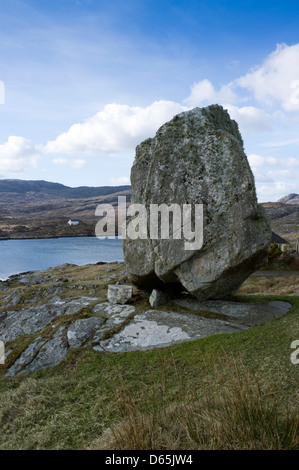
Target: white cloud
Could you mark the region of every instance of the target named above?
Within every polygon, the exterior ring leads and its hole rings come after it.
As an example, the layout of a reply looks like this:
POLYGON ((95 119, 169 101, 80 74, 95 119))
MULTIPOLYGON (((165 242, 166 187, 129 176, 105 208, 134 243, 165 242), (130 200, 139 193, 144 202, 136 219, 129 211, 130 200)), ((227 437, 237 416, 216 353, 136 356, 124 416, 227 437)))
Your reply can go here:
POLYGON ((274 182, 272 178, 265 172, 255 168, 252 168, 254 175, 256 186, 260 185, 262 183, 272 183, 274 182))
POLYGON ((283 179, 284 180, 294 180, 294 177, 299 176, 299 172, 296 172, 294 175, 294 170, 292 169, 287 169, 279 168, 277 169, 268 171, 269 178, 270 178, 275 181, 283 179))
POLYGON ((220 104, 229 111, 229 113, 232 119, 236 120, 239 125, 242 134, 250 134, 256 132, 266 131, 271 129, 271 117, 262 109, 252 106, 238 107, 232 103, 238 102, 238 97, 233 91, 234 84, 232 82, 224 86, 217 92, 209 80, 205 79, 198 82, 191 87, 191 92, 189 96, 185 101, 190 107, 214 104, 220 104))
POLYGON ((272 166, 276 166, 279 164, 279 160, 277 158, 271 157, 265 157, 260 155, 254 154, 249 154, 248 158, 250 165, 254 168, 258 168, 272 166))
POLYGON ((36 146, 29 140, 22 137, 16 136, 10 136, 5 144, 0 145, 0 171, 4 173, 4 174, 8 172, 19 173, 26 171, 27 169, 36 167, 37 161, 39 157, 38 151, 36 146))
POLYGON ((223 105, 228 110, 230 115, 232 119, 236 120, 239 126, 241 134, 247 135, 252 133, 271 130, 271 117, 263 110, 259 108, 252 106, 246 106, 238 108, 238 107, 231 104, 223 105))
POLYGON ((261 202, 270 201, 275 202, 280 198, 292 192, 298 192, 299 168, 299 159, 291 157, 287 158, 276 158, 269 156, 263 156, 255 154, 249 154, 248 159, 251 167, 254 174, 258 197, 261 202))
POLYGON ((59 157, 54 159, 51 161, 55 164, 60 165, 67 165, 69 161, 68 160, 64 158, 59 157))
POLYGON ((255 99, 267 105, 273 105, 276 103, 280 104, 285 111, 299 111, 299 43, 292 46, 284 44, 277 45, 276 50, 269 55, 261 66, 254 69, 245 75, 236 80, 236 84, 253 92, 255 99))
POLYGON ((116 104, 107 104, 104 109, 88 119, 83 123, 79 123, 72 125, 68 131, 60 135, 53 141, 48 142, 44 148, 44 152, 52 154, 68 155, 77 154, 85 154, 116 153, 132 149, 143 140, 154 135, 156 131, 162 124, 171 119, 174 115, 186 110, 187 108, 177 103, 170 101, 158 101, 145 108, 141 107, 116 104))
POLYGON ((76 159, 70 160, 60 157, 56 158, 55 158, 51 161, 55 164, 60 165, 69 165, 71 168, 76 169, 80 169, 86 166, 86 161, 83 159, 76 159))
POLYGON ((274 182, 272 181, 268 183, 266 182, 261 183, 257 182, 256 185, 259 202, 275 202, 282 197, 290 193, 298 193, 298 185, 294 182, 278 180, 274 182))
POLYGON ((232 89, 233 84, 232 83, 222 86, 220 90, 216 91, 213 85, 208 79, 204 79, 192 85, 190 94, 188 98, 186 98, 185 103, 192 107, 199 106, 203 104, 211 104, 227 102, 231 103, 235 102, 237 98, 232 89))
MULTIPOLYGON (((0 146, 0 174, 11 172, 20 172, 36 166, 39 156, 50 157, 55 165, 64 165, 69 168, 80 169, 87 165, 84 156, 93 155, 97 156, 134 154, 134 148, 143 140, 154 135, 159 127, 175 115, 196 106, 203 106, 215 103, 221 104, 238 123, 242 135, 271 131, 274 138, 267 134, 267 142, 257 141, 252 148, 254 153, 257 146, 270 149, 276 157, 253 154, 249 155, 249 161, 255 176, 258 195, 263 199, 273 200, 291 192, 298 192, 298 176, 299 160, 288 155, 295 155, 296 148, 288 150, 282 147, 298 144, 297 127, 299 117, 287 111, 299 111, 299 44, 288 46, 283 44, 277 46, 276 50, 269 55, 261 65, 251 70, 245 75, 216 89, 211 81, 205 79, 194 83, 187 98, 182 104, 166 100, 156 101, 147 107, 123 105, 115 103, 108 104, 101 110, 83 122, 74 124, 70 128, 42 146, 36 146, 31 141, 21 137, 10 136, 6 143, 0 146)), ((130 178, 124 176, 111 178, 112 184, 130 184, 130 178)), ((253 138, 248 138, 249 144, 253 142, 253 138)))
POLYGON ((275 141, 265 142, 262 144, 260 144, 261 147, 272 148, 284 147, 287 146, 295 144, 299 144, 299 140, 298 138, 294 138, 292 139, 285 140, 279 141, 275 141))
POLYGON ((70 164, 73 169, 81 169, 86 166, 86 161, 83 159, 76 159, 72 160, 70 164))
POLYGON ((110 182, 114 185, 116 186, 121 185, 130 185, 130 178, 125 176, 122 177, 116 178, 114 178, 114 177, 110 179, 110 182))
POLYGON ((280 169, 280 171, 285 170, 290 170, 294 169, 299 168, 299 159, 294 157, 282 158, 277 158, 269 156, 263 156, 255 154, 249 154, 248 158, 250 165, 254 168, 262 168, 275 167, 280 169))

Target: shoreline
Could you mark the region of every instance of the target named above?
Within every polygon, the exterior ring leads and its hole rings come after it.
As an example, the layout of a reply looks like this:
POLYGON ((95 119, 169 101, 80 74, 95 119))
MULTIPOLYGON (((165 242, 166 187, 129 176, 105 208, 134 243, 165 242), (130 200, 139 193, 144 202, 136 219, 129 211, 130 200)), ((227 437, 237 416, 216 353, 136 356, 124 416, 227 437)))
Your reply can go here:
POLYGON ((0 241, 19 240, 23 240, 42 239, 49 239, 68 238, 81 238, 85 237, 90 238, 96 238, 96 235, 80 234, 73 235, 69 234, 65 235, 61 234, 63 235, 43 236, 35 236, 15 237, 0 237, 0 241))
MULTIPOLYGON (((95 235, 81 234, 75 234, 73 235, 69 234, 65 235, 61 234, 63 235, 43 236, 37 236, 17 237, 0 237, 0 241, 22 240, 33 240, 37 239, 38 240, 49 239, 70 238, 99 238, 95 235)), ((108 236, 98 239, 104 239, 108 238, 112 239, 113 235, 108 235, 108 236)), ((114 235, 115 239, 119 239, 118 233, 114 235)))
POLYGON ((101 266, 102 265, 113 265, 117 264, 119 265, 124 264, 124 261, 121 261, 116 260, 112 261, 100 261, 93 263, 89 263, 81 265, 79 265, 72 263, 63 263, 59 265, 53 266, 43 269, 32 270, 16 273, 14 273, 6 277, 2 276, 0 276, 0 286, 2 282, 18 280, 20 278, 24 276, 32 274, 34 275, 40 273, 45 272, 49 270, 62 267, 67 265, 72 266, 79 268, 83 266, 87 266, 92 265, 96 266, 97 265, 101 266))

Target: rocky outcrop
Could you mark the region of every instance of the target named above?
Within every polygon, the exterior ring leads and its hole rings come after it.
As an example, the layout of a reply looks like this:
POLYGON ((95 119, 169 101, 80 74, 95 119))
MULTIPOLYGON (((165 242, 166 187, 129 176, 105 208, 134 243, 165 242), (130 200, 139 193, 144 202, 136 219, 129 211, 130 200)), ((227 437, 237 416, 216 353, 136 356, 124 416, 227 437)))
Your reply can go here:
MULTIPOLYGON (((14 376, 20 373, 35 371, 58 364, 66 356, 68 349, 99 345, 104 337, 105 332, 111 331, 136 310, 133 306, 125 305, 114 305, 109 302, 102 302, 99 298, 83 297, 72 299, 57 299, 53 302, 41 306, 22 309, 14 312, 9 311, 4 313, 0 316, 0 339, 5 343, 9 343, 18 338, 38 334, 36 338, 31 341, 27 347, 14 362, 7 372, 6 376, 14 376), (86 308, 89 313, 87 318, 71 319, 79 314, 86 315, 86 308), (63 321, 66 316, 71 316, 68 324, 63 327, 63 321), (53 330, 52 334, 46 329, 50 325, 53 330)), ((8 354, 14 354, 13 346, 8 354)))
MULTIPOLYGON (((46 271, 37 283, 35 273, 26 275, 30 285, 29 290, 24 292, 23 275, 17 280, 0 283, 4 290, 0 291, 0 339, 5 345, 5 364, 0 366, 5 368, 5 375, 10 378, 20 374, 36 371, 57 365, 67 356, 68 351, 77 348, 85 348, 100 352, 120 352, 151 349, 193 340, 220 333, 232 333, 245 330, 259 323, 281 317, 287 312, 291 305, 285 302, 271 302, 267 304, 261 304, 219 301, 209 301, 202 302, 187 295, 175 299, 163 296, 157 291, 153 296, 153 300, 159 303, 167 300, 167 304, 150 308, 147 297, 136 291, 130 303, 124 305, 114 304, 99 296, 72 297, 73 285, 63 298, 56 296, 39 305, 26 305, 24 300, 31 292, 33 300, 40 293, 39 301, 43 301, 46 290, 54 292, 46 271), (22 293, 22 304, 12 307, 12 298, 18 293, 18 287, 22 293)), ((122 266, 116 265, 108 271, 119 283, 122 279, 122 266)), ((107 274, 106 269, 101 276, 95 271, 102 292, 103 287, 108 294, 107 284, 102 283, 107 274)), ((74 268, 69 269, 74 275, 74 268)), ((78 267, 79 273, 83 267, 78 267)))
MULTIPOLYGON (((141 287, 150 290, 154 288, 162 289, 168 284, 183 287, 199 299, 221 299, 235 292, 247 277, 256 269, 266 256, 271 234, 270 225, 263 209, 257 202, 253 175, 243 148, 243 143, 237 124, 221 106, 213 105, 203 109, 198 108, 179 114, 160 128, 153 139, 147 139, 136 148, 136 156, 131 172, 132 194, 132 202, 146 206, 148 225, 150 218, 150 209, 152 204, 178 204, 182 210, 184 204, 203 205, 203 246, 199 249, 187 249, 183 235, 180 239, 151 239, 149 224, 147 228, 147 237, 134 239, 128 237, 123 241, 125 261, 130 280, 141 287)), ((173 233, 174 223, 170 220, 170 233, 173 233)), ((134 218, 127 222, 127 228, 134 218)), ((181 220, 182 234, 184 220, 181 220)))
POLYGON ((299 205, 299 194, 293 193, 292 193, 280 198, 277 202, 279 203, 295 205, 299 205))

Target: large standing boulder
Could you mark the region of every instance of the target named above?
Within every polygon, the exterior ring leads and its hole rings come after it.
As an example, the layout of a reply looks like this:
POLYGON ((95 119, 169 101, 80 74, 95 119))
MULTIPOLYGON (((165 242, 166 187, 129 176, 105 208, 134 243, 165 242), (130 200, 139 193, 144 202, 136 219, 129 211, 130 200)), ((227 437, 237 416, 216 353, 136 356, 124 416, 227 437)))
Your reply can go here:
POLYGON ((132 203, 146 206, 149 224, 151 204, 180 204, 203 205, 203 246, 199 249, 187 250, 184 238, 178 239, 150 239, 149 225, 147 229, 148 237, 143 239, 126 237, 123 242, 125 262, 130 280, 144 289, 166 288, 170 285, 181 285, 200 300, 211 298, 216 299, 224 298, 236 291, 243 282, 262 262, 267 254, 271 231, 269 222, 262 207, 257 202, 253 175, 243 148, 243 142, 236 122, 230 119, 229 113, 217 104, 204 108, 197 108, 177 115, 158 130, 155 137, 144 141, 136 149, 136 157, 131 171, 132 203))

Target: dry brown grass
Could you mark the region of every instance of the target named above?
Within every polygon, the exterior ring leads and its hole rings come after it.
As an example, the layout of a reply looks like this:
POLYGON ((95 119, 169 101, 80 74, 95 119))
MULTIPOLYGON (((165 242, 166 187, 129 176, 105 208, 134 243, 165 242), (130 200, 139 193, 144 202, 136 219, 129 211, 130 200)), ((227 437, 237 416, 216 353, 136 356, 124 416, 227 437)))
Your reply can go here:
POLYGON ((237 294, 245 294, 286 295, 299 295, 299 275, 295 275, 293 276, 253 276, 247 279, 238 291, 237 294))
POLYGON ((157 405, 157 394, 146 404, 141 404, 134 398, 135 394, 128 388, 119 390, 120 402, 122 416, 118 423, 106 430, 99 439, 93 441, 88 449, 131 450, 215 449, 232 450, 283 450, 297 449, 299 444, 299 408, 291 409, 288 403, 287 397, 281 397, 274 391, 263 388, 257 378, 250 375, 243 365, 237 366, 234 360, 230 358, 221 368, 217 369, 217 381, 213 383, 209 382, 209 386, 202 384, 200 396, 178 384, 181 399, 172 404, 166 395, 166 388, 160 387, 160 406, 157 405))

